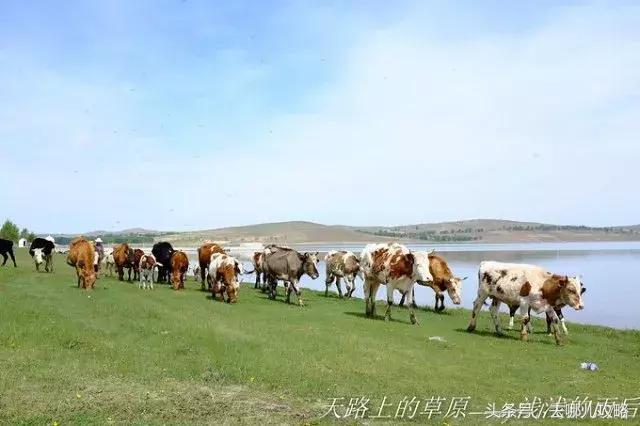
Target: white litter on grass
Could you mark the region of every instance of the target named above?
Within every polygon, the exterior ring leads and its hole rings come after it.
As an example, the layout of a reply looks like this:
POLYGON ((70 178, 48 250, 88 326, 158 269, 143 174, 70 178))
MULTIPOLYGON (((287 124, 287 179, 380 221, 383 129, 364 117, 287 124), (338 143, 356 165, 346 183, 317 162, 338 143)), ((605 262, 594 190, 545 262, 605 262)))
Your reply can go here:
POLYGON ((594 371, 598 370, 598 366, 596 363, 592 362, 582 362, 580 365, 581 369, 586 370, 594 371))
POLYGON ((446 342, 446 341, 443 337, 439 336, 432 336, 428 338, 429 341, 433 341, 446 342))

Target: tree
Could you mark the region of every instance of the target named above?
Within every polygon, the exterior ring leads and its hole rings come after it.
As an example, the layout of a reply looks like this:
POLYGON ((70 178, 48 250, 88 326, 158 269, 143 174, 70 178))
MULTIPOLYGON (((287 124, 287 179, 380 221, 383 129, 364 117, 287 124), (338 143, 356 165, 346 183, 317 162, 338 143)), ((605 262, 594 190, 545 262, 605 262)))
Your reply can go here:
POLYGON ((20 232, 20 238, 28 239, 29 234, 29 230, 27 228, 23 228, 20 232))
POLYGON ((29 232, 28 236, 25 238, 30 242, 32 242, 36 237, 36 236, 33 232, 29 232))
POLYGON ((0 238, 2 238, 16 242, 19 239, 20 233, 19 229, 16 224, 7 219, 4 223, 0 229, 0 238))

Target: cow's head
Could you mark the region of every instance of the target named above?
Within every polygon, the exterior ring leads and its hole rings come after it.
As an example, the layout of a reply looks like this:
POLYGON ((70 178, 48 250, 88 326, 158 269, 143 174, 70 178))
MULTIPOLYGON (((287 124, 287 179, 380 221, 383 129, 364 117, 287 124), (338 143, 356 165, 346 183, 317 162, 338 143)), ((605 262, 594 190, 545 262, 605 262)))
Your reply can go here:
POLYGON ((414 266, 414 270, 415 280, 419 282, 427 282, 432 281, 432 277, 430 272, 428 259, 423 253, 419 252, 415 252, 414 255, 415 261, 414 266))
POLYGON ((83 269, 81 274, 84 282, 85 288, 92 288, 94 285, 96 281, 96 274, 93 268, 89 268, 91 269, 83 269))
POLYGON ((580 276, 570 277, 560 277, 558 281, 559 293, 559 302, 566 304, 577 310, 583 309, 584 305, 582 299, 582 294, 587 290, 582 284, 580 276))
POLYGON ((44 261, 44 253, 42 248, 35 248, 33 251, 33 258, 35 262, 36 266, 37 266, 41 265, 44 261))
POLYGON ((466 277, 462 278, 456 277, 452 277, 446 285, 447 291, 448 294, 454 304, 459 305, 461 302, 462 286, 462 282, 468 278, 466 277))
POLYGON ((318 270, 316 266, 318 262, 318 252, 313 253, 307 252, 303 254, 303 264, 304 272, 308 275, 313 279, 317 279, 319 276, 318 270))

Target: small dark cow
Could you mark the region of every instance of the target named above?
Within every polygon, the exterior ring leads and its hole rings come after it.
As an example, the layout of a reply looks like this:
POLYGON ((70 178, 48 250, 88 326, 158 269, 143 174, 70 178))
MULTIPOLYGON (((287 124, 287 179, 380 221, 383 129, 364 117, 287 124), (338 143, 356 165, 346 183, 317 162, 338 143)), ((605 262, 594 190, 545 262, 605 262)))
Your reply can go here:
POLYGON ((183 252, 178 250, 179 251, 174 251, 171 257, 171 279, 174 290, 184 289, 185 276, 189 266, 188 256, 183 252))
POLYGON ((143 250, 139 249, 134 249, 133 252, 133 263, 132 267, 134 274, 134 281, 139 281, 140 279, 140 261, 141 259, 144 255, 145 254, 143 250))
POLYGON ((79 237, 71 242, 69 252, 67 258, 67 263, 75 268, 77 276, 77 284, 78 288, 89 289, 93 289, 96 281, 96 274, 94 268, 94 255, 95 253, 93 244, 82 237, 79 237))
POLYGON ((479 283, 478 294, 473 306, 472 317, 467 330, 471 331, 475 330, 477 317, 486 299, 491 297, 492 301, 490 311, 497 335, 502 333, 498 313, 501 302, 511 306, 518 305, 523 317, 521 332, 521 339, 528 340, 528 325, 530 321, 529 307, 538 313, 544 312, 552 318, 552 331, 557 344, 562 344, 558 325, 559 319, 554 308, 568 305, 577 310, 583 309, 581 277, 570 277, 553 274, 535 265, 505 263, 489 261, 481 262, 478 274, 479 283))
MULTIPOLYGON (((226 254, 225 250, 222 247, 215 243, 209 242, 205 242, 198 250, 198 259, 200 268, 201 280, 201 289, 205 291, 205 281, 208 271, 210 263, 211 257, 214 253, 226 254)), ((209 290, 211 290, 211 286, 209 283, 209 290)))
MULTIPOLYGON (((55 246, 53 242, 44 238, 37 237, 39 238, 34 239, 29 249, 30 254, 34 260, 37 272, 39 271, 40 265, 44 263, 46 272, 53 272, 53 259, 52 259, 55 246)), ((91 265, 93 265, 93 258, 91 261, 91 265)))
POLYGON ((118 279, 123 282, 124 278, 124 269, 128 269, 128 281, 131 282, 131 273, 134 266, 134 251, 127 243, 123 243, 114 247, 113 256, 118 275, 118 279))
POLYGON ((295 292, 300 306, 304 306, 301 296, 302 293, 299 287, 299 281, 303 274, 307 274, 313 279, 318 278, 319 274, 317 269, 318 257, 318 253, 300 253, 292 249, 279 247, 275 250, 265 250, 264 269, 266 273, 269 284, 269 297, 274 300, 277 295, 277 281, 282 280, 289 283, 286 289, 286 301, 290 304, 291 291, 295 292))
POLYGON ((171 269, 171 258, 174 250, 170 243, 166 242, 157 242, 152 248, 152 253, 157 261, 162 265, 159 269, 158 278, 159 283, 166 282, 170 280, 169 276, 171 269))
POLYGON ((14 263, 14 267, 17 267, 14 255, 13 248, 13 241, 4 239, 0 239, 0 253, 3 257, 3 261, 2 265, 3 267, 6 263, 9 256, 14 263))
POLYGON ((329 288, 335 280, 340 299, 343 297, 341 285, 341 280, 344 279, 346 288, 346 297, 350 298, 355 290, 355 280, 357 275, 361 275, 359 259, 353 252, 347 251, 329 251, 325 257, 326 270, 325 289, 325 297, 327 297, 329 288))

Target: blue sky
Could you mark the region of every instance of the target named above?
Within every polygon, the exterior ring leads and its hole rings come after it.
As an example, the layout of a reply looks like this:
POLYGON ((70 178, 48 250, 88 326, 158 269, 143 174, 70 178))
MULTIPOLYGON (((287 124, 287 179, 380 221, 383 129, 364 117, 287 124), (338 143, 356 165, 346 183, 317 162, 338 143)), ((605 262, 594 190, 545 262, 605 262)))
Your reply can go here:
POLYGON ((607 225, 640 223, 640 203, 636 194, 640 175, 640 6, 633 2, 239 2, 184 1, 29 2, 7 1, 0 3, 0 160, 10 180, 0 187, 0 215, 41 232, 75 232, 132 227, 189 230, 272 221, 302 220, 355 225, 414 223, 487 217, 569 224, 607 225))

